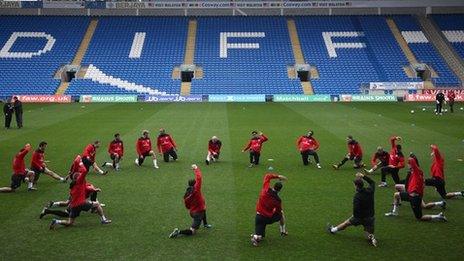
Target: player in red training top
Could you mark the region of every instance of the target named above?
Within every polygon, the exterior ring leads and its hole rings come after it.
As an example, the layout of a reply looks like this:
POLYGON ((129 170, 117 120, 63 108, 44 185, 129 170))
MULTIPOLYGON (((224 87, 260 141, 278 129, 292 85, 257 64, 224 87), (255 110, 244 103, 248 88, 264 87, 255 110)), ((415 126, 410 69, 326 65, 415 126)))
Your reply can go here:
POLYGON ((445 187, 444 164, 444 159, 441 154, 437 146, 433 144, 430 146, 432 151, 431 154, 432 158, 431 173, 432 177, 428 179, 425 179, 425 186, 434 186, 436 190, 440 195, 444 199, 449 199, 453 198, 457 196, 464 196, 464 191, 456 192, 451 192, 447 193, 445 187))
POLYGON ((243 152, 249 151, 250 164, 249 167, 252 167, 259 164, 260 154, 261 154, 262 144, 268 140, 268 139, 262 132, 252 131, 251 135, 252 135, 251 139, 250 140, 246 146, 242 151, 243 152))
POLYGON ((454 111, 454 107, 453 109, 455 100, 455 94, 454 90, 449 90, 447 93, 448 103, 450 110, 451 113, 455 112, 454 111))
MULTIPOLYGON (((111 223, 111 220, 107 219, 104 213, 101 205, 98 201, 94 202, 87 200, 87 191, 88 193, 87 185, 86 176, 88 172, 87 168, 84 172, 83 168, 79 168, 80 172, 75 172, 71 174, 72 181, 70 185, 70 196, 69 209, 70 207, 69 218, 66 220, 61 220, 53 219, 50 225, 50 229, 54 229, 57 225, 70 226, 74 224, 75 220, 80 214, 81 211, 88 211, 94 209, 99 215, 101 220, 101 224, 107 224, 111 223)), ((75 167, 73 162, 73 168, 75 167)))
POLYGON ((266 226, 274 223, 279 221, 279 225, 281 236, 285 236, 289 234, 285 226, 285 217, 283 212, 281 199, 278 194, 281 190, 283 186, 281 181, 285 181, 288 179, 282 175, 273 174, 269 173, 264 176, 262 189, 259 196, 256 207, 255 228, 255 233, 251 235, 251 242, 254 246, 258 246, 259 242, 262 241, 265 235, 266 226), (279 179, 280 181, 275 183, 273 187, 269 186, 272 179, 279 179))
POLYGON ((176 152, 177 148, 175 141, 172 139, 171 135, 167 134, 164 128, 160 128, 159 135, 157 139, 157 144, 158 152, 163 155, 164 162, 169 162, 170 156, 175 161, 176 161, 178 157, 176 152))
POLYGON ((348 153, 343 159, 340 163, 332 165, 334 169, 338 169, 343 165, 349 160, 353 160, 354 162, 354 167, 355 169, 364 167, 364 163, 362 163, 362 158, 363 152, 360 144, 355 140, 353 138, 351 135, 348 135, 347 138, 348 153))
POLYGON ((377 170, 378 169, 383 167, 388 166, 389 158, 389 153, 384 150, 381 146, 378 146, 376 151, 373 155, 371 159, 371 166, 372 166, 370 170, 365 169, 366 172, 370 174, 377 170))
POLYGON ((215 162, 219 159, 221 147, 222 147, 222 142, 215 136, 214 136, 209 140, 208 145, 208 151, 207 156, 205 162, 208 166, 211 162, 211 161, 215 162))
POLYGON ((116 133, 115 135, 114 133, 114 140, 110 142, 110 143, 108 147, 108 152, 112 161, 113 162, 106 162, 101 166, 106 166, 113 167, 116 171, 120 171, 120 167, 119 163, 122 158, 124 154, 124 146, 123 142, 120 138, 120 134, 116 133))
POLYGON ((400 183, 399 170, 405 167, 405 163, 404 156, 402 152, 402 147, 400 144, 396 144, 396 141, 401 141, 401 137, 397 136, 390 137, 391 149, 389 153, 389 158, 387 166, 381 168, 381 183, 377 186, 382 187, 387 187, 386 178, 387 173, 391 175, 396 185, 400 183))
POLYGON ((87 172, 89 171, 91 166, 93 166, 94 170, 100 174, 105 175, 109 172, 107 171, 103 171, 98 165, 96 161, 96 151, 100 146, 101 142, 97 140, 92 143, 93 144, 88 144, 85 148, 81 156, 82 156, 82 161, 87 170, 87 172))
POLYGON ((299 137, 297 141, 297 147, 302 157, 303 163, 304 165, 308 165, 310 163, 309 156, 311 155, 313 156, 316 163, 317 168, 321 170, 321 167, 318 154, 317 155, 317 151, 319 148, 319 143, 313 136, 314 133, 311 129, 307 134, 299 137))
POLYGON ((205 228, 211 228, 212 226, 207 223, 206 212, 206 206, 204 197, 202 193, 202 175, 200 170, 194 163, 192 166, 195 175, 195 179, 189 180, 187 188, 183 198, 185 206, 188 209, 193 220, 191 227, 188 229, 180 230, 176 227, 173 231, 169 236, 169 238, 174 238, 180 235, 184 235, 189 236, 194 235, 197 229, 198 230, 202 222, 205 228))
POLYGON ((31 160, 31 170, 34 171, 35 175, 34 182, 34 188, 36 188, 38 180, 39 180, 41 174, 43 173, 51 177, 56 180, 63 182, 66 182, 66 179, 57 174, 51 170, 47 168, 46 162, 45 159, 45 150, 47 146, 47 142, 43 141, 39 143, 38 149, 33 152, 31 160))
MULTIPOLYGON (((417 220, 424 221, 438 220, 443 221, 447 221, 446 217, 441 212, 436 215, 423 215, 422 210, 425 207, 422 199, 424 192, 424 179, 422 170, 419 167, 417 159, 414 154, 411 153, 410 157, 408 159, 408 164, 410 168, 410 174, 406 182, 405 187, 406 191, 398 192, 394 192, 393 208, 391 212, 385 214, 385 216, 393 217, 398 216, 399 212, 399 208, 401 201, 409 201, 414 214, 417 220)), ((434 206, 436 204, 430 203, 434 206)))
POLYGON ((149 137, 149 131, 147 130, 143 130, 142 135, 137 141, 136 145, 136 149, 138 157, 137 159, 136 157, 135 163, 136 165, 141 166, 143 163, 145 158, 151 156, 153 160, 153 162, 154 168, 158 169, 156 154, 155 153, 152 149, 151 139, 149 137))
POLYGON ((15 156, 13 160, 12 169, 13 167, 13 173, 11 177, 11 185, 8 187, 4 187, 0 188, 0 192, 13 192, 20 187, 22 182, 28 182, 28 191, 34 190, 33 185, 34 176, 34 172, 26 169, 25 166, 24 158, 28 153, 31 149, 31 144, 26 144, 15 156))

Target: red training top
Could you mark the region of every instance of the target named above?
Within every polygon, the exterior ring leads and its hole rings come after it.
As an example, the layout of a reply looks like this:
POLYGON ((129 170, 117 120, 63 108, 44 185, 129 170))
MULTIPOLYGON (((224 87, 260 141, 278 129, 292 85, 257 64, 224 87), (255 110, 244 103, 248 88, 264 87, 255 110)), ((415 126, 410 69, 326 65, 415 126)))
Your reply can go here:
POLYGON ((300 152, 311 150, 315 151, 316 150, 319 148, 319 144, 317 140, 312 137, 302 136, 301 135, 297 141, 297 146, 300 152))
POLYGON ((209 140, 208 145, 208 151, 214 154, 219 154, 220 152, 220 150, 222 146, 222 144, 220 140, 218 140, 215 142, 214 142, 211 140, 209 140))
POLYGON ((455 99, 455 94, 453 90, 449 90, 451 91, 448 91, 447 96, 449 100, 450 101, 454 101, 455 99))
POLYGON ((176 148, 176 145, 174 141, 170 135, 168 134, 161 134, 163 135, 159 135, 157 139, 157 145, 159 153, 163 153, 169 151, 174 148, 176 148))
POLYGON ((383 162, 387 163, 389 160, 389 153, 386 153, 388 152, 382 150, 382 152, 375 152, 372 157, 371 160, 372 167, 373 165, 374 167, 377 163, 377 161, 383 162))
POLYGON ((119 156, 120 157, 122 157, 124 153, 124 146, 122 141, 114 139, 109 145, 108 148, 108 153, 111 155, 115 154, 119 156))
POLYGON ((268 139, 264 134, 260 136, 255 138, 252 138, 243 150, 245 151, 248 150, 255 152, 260 152, 262 148, 262 144, 268 140, 268 139))
POLYGON ((136 147, 136 148, 138 155, 143 155, 151 151, 152 149, 151 141, 150 138, 147 138, 141 137, 137 140, 136 147))
POLYGON ((30 148, 23 148, 16 154, 13 160, 12 166, 14 175, 26 175, 26 172, 24 158, 30 150, 30 148))
POLYGON ((418 194, 422 197, 424 193, 424 182, 423 173, 421 169, 418 166, 415 159, 413 158, 409 158, 408 161, 409 164, 411 169, 411 174, 409 178, 408 184, 407 191, 410 195, 412 193, 416 193, 418 194))
POLYGON ((83 159, 84 158, 86 158, 91 162, 95 162, 96 150, 95 146, 92 144, 88 144, 85 148, 82 154, 83 159))
POLYGON ((86 170, 84 163, 83 165, 82 159, 80 155, 77 155, 73 161, 73 162, 70 169, 70 174, 79 173, 87 172, 87 168, 86 170))
POLYGON ((281 206, 281 200, 277 193, 272 189, 270 187, 270 181, 273 179, 277 179, 279 175, 271 174, 266 174, 264 178, 263 186, 257 203, 256 208, 257 213, 265 217, 272 217, 276 213, 280 214, 282 209, 281 206))
POLYGON ((436 145, 432 145, 433 157, 431 168, 431 173, 432 177, 444 180, 444 160, 437 146, 436 145))
POLYGON ((31 168, 37 169, 40 170, 44 170, 45 167, 44 152, 43 150, 38 149, 33 152, 31 160, 31 168))
POLYGON ((70 207, 73 208, 83 205, 86 201, 86 179, 85 179, 88 172, 84 171, 85 172, 79 172, 77 179, 73 181, 73 185, 70 189, 70 194, 71 198, 70 203, 70 207))
POLYGON ((398 151, 396 147, 396 136, 392 136, 390 139, 391 147, 391 149, 389 153, 389 165, 395 166, 393 167, 396 168, 400 169, 405 167, 404 157, 403 154, 398 151))
POLYGON ((362 157, 363 152, 361 147, 359 143, 357 141, 353 140, 349 142, 348 142, 347 146, 348 146, 349 155, 352 156, 358 157, 362 157))
POLYGON ((199 168, 198 168, 194 170, 195 176, 195 184, 192 191, 188 192, 184 195, 184 201, 185 207, 189 210, 191 214, 197 213, 206 210, 205 200, 201 190, 202 182, 202 176, 201 172, 199 168))

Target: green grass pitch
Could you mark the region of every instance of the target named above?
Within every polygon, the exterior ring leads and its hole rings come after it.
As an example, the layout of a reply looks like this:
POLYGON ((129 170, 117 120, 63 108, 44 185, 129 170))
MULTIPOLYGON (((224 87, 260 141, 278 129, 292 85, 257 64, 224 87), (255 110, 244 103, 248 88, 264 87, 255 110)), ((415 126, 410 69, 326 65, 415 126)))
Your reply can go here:
MULTIPOLYGON (((393 188, 376 189, 376 235, 379 241, 379 248, 373 248, 363 239, 362 227, 352 228, 335 235, 326 234, 326 222, 339 223, 352 214, 353 179, 355 172, 349 163, 336 172, 330 165, 339 161, 346 152, 345 136, 351 133, 361 144, 365 153, 364 161, 368 163, 372 153, 379 144, 388 149, 388 137, 394 134, 402 136, 405 155, 413 150, 417 155, 427 178, 430 174, 430 143, 438 144, 446 160, 445 170, 448 191, 464 190, 464 162, 457 160, 464 158, 464 112, 458 109, 453 115, 449 114, 438 117, 433 114, 433 104, 405 103, 325 103, 321 104, 275 103, 260 104, 230 103, 172 104, 138 104, 84 104, 56 105, 25 105, 25 129, 0 130, 0 186, 9 185, 13 155, 28 141, 35 147, 42 140, 49 142, 45 158, 50 160, 49 167, 62 175, 66 173, 75 155, 81 153, 85 145, 99 138, 105 145, 97 152, 97 161, 101 163, 108 159, 106 147, 115 132, 121 133, 126 149, 121 172, 100 176, 90 172, 87 179, 104 191, 99 196, 100 201, 106 204, 105 212, 113 221, 112 225, 101 226, 96 215, 83 213, 72 228, 59 228, 55 231, 48 231, 50 216, 39 221, 38 216, 46 201, 66 199, 68 195, 68 184, 61 184, 45 176, 41 177, 37 192, 27 192, 24 185, 15 194, 0 194, 0 260, 52 259, 110 259, 114 260, 223 259, 289 259, 310 260, 339 259, 463 260, 464 198, 449 200, 446 213, 449 223, 422 223, 415 220, 408 203, 402 205, 398 218, 387 218, 382 215, 391 208, 393 188), (249 238, 254 229, 255 204, 262 184, 262 178, 271 162, 275 171, 288 177, 281 194, 287 217, 288 238, 280 238, 277 225, 268 226, 266 240, 257 248, 251 246, 249 238), (210 230, 201 229, 195 237, 170 239, 168 235, 174 227, 187 228, 192 222, 181 200, 188 181, 194 175, 188 166, 196 162, 204 173, 203 189, 208 209, 208 219, 215 227, 210 230), (136 139, 144 128, 150 130, 153 140, 162 126, 173 136, 178 145, 179 161, 174 163, 159 162, 160 170, 154 170, 149 160, 140 168, 134 165, 136 139), (322 145, 319 152, 323 169, 318 171, 314 165, 304 167, 295 146, 296 138, 311 128, 322 145), (252 130, 261 130, 270 137, 262 152, 262 164, 257 168, 248 169, 248 155, 241 152, 252 130), (215 134, 224 142, 220 162, 206 167, 204 162, 208 139, 215 134)), ((425 201, 438 201, 440 196, 429 186, 425 193, 425 201)), ((436 213, 442 210, 427 210, 423 213, 436 213)), ((377 184, 381 176, 378 172, 374 177, 377 184)), ((400 176, 404 177, 406 171, 402 169, 400 176)), ((25 159, 29 166, 30 155, 25 159)))

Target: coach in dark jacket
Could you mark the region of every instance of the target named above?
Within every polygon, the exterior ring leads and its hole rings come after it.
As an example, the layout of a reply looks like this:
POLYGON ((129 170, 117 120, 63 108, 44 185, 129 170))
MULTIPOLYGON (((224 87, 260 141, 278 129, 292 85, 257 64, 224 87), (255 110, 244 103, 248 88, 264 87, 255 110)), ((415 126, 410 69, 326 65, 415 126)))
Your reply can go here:
POLYGON ((14 109, 16 120, 17 126, 18 128, 22 128, 23 126, 23 121, 22 117, 23 113, 22 103, 16 96, 12 99, 14 100, 13 106, 14 104, 14 109))
POLYGON ((8 99, 4 105, 3 107, 3 111, 5 118, 5 128, 9 129, 10 127, 11 122, 14 110, 14 109, 13 105, 9 99, 8 99))
POLYGON ((353 216, 347 220, 337 226, 333 226, 329 225, 327 229, 329 233, 334 234, 339 231, 341 231, 352 225, 354 226, 363 225, 366 236, 369 241, 373 246, 377 246, 377 241, 374 236, 375 218, 374 202, 375 182, 371 179, 361 173, 357 173, 354 182, 356 192, 353 198, 353 216), (368 183, 368 187, 366 188, 363 181, 365 181, 368 183))

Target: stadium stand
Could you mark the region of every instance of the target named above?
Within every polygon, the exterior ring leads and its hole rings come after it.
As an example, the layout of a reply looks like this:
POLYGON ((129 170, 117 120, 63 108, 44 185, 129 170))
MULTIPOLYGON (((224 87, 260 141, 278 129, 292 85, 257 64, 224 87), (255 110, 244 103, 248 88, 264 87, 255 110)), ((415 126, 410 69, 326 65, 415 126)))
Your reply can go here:
POLYGON ((87 17, 35 17, 13 16, 0 16, 0 60, 0 96, 8 96, 14 94, 53 94, 61 82, 53 77, 56 70, 63 64, 71 62, 87 27, 89 20, 87 17))
POLYGON ((433 19, 442 31, 448 40, 460 56, 460 57, 464 59, 464 15, 460 14, 455 14, 451 15, 447 14, 448 15, 432 15, 433 19))
POLYGON ((460 85, 459 80, 453 73, 443 59, 429 41, 421 30, 421 28, 414 17, 407 15, 402 16, 395 16, 393 17, 398 27, 402 32, 404 38, 419 61, 420 62, 430 65, 437 73, 439 77, 432 79, 436 87, 454 87, 460 85))
POLYGON ((171 76, 174 67, 182 64, 186 39, 188 18, 177 17, 104 17, 99 19, 98 26, 82 63, 89 66, 84 79, 77 79, 72 82, 66 93, 71 95, 86 94, 104 94, 108 93, 115 94, 160 94, 169 93, 176 94, 180 93, 180 80, 174 80, 171 76))

